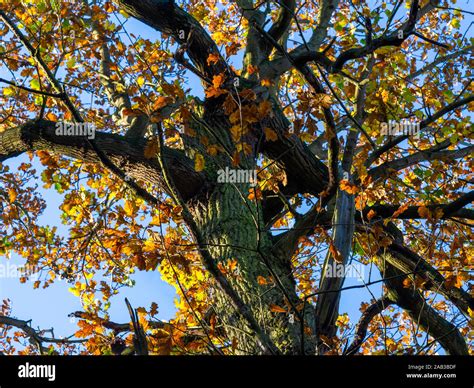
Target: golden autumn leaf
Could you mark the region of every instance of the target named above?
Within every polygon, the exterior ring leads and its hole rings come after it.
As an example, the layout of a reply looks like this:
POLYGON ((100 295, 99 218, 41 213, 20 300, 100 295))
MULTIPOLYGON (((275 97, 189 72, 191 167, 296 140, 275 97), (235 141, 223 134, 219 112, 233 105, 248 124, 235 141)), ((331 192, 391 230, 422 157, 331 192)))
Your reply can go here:
POLYGON ((126 200, 124 204, 124 211, 126 215, 130 217, 134 215, 138 208, 134 202, 126 200))
POLYGON ((233 125, 230 129, 231 134, 232 138, 235 142, 238 142, 240 139, 243 133, 243 131, 242 126, 238 125, 233 125))
POLYGON ((367 214, 367 218, 369 221, 377 214, 376 211, 375 212, 372 208, 367 214))
POLYGON ((314 94, 315 102, 315 104, 322 106, 324 108, 329 108, 333 104, 333 100, 332 96, 324 93, 314 94))
POLYGON ((13 188, 9 188, 8 191, 9 202, 12 203, 14 203, 17 197, 17 193, 13 188))
POLYGON ((278 136, 276 132, 272 129, 268 127, 265 127, 264 129, 265 139, 268 141, 276 141, 278 140, 278 136))
POLYGON ((195 171, 199 172, 204 170, 205 166, 205 160, 202 154, 196 153, 195 156, 194 161, 194 165, 195 171))
POLYGON ((423 218, 429 218, 431 217, 431 213, 429 209, 428 208, 424 206, 420 206, 417 210, 418 214, 423 218))
POLYGON ((358 191, 358 187, 354 184, 345 179, 343 179, 339 182, 339 186, 341 190, 346 192, 349 194, 353 195, 357 193, 358 191))
POLYGON ((344 262, 343 261, 343 258, 341 254, 332 241, 330 241, 329 244, 329 251, 331 254, 335 262, 340 263, 344 262))
POLYGON ((207 59, 207 64, 210 65, 217 63, 219 60, 219 55, 215 53, 210 53, 207 59))

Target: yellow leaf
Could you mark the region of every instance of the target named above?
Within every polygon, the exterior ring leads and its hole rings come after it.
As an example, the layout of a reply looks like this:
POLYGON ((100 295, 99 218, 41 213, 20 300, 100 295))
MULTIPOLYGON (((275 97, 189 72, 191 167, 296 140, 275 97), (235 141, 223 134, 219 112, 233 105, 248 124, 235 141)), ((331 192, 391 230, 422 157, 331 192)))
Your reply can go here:
POLYGON ((205 164, 205 160, 203 156, 201 154, 197 153, 196 152, 194 163, 195 161, 195 171, 199 172, 204 170, 205 164))
POLYGON ((134 202, 126 200, 124 206, 124 210, 127 216, 133 216, 137 208, 134 203, 134 202))
POLYGON ((17 197, 17 194, 15 190, 12 188, 11 188, 8 190, 8 194, 10 203, 16 202, 15 201, 17 197))
POLYGON ((79 297, 80 295, 80 289, 78 289, 74 287, 70 287, 69 289, 68 287, 69 292, 71 292, 74 296, 79 297))
POLYGON ((6 97, 15 95, 15 89, 12 87, 7 87, 3 89, 3 95, 6 96, 6 97))
POLYGON ((119 12, 123 17, 127 19, 129 18, 129 14, 127 13, 122 9, 120 9, 119 12))
POLYGON ((235 142, 238 142, 240 140, 242 133, 243 135, 242 127, 239 125, 235 125, 230 128, 230 130, 232 138, 235 142))

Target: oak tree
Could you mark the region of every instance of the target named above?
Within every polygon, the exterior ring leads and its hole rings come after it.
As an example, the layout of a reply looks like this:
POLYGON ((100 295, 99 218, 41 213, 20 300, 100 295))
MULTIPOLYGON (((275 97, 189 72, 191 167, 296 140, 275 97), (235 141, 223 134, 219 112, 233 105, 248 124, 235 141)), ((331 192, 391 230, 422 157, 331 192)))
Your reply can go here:
POLYGON ((463 19, 471 13, 446 0, 315 1, 269 0, 140 0, 92 1, 0 0, 0 105, 0 255, 18 254, 33 272, 23 274, 22 283, 37 274, 34 288, 46 287, 61 279, 70 282, 70 291, 80 299, 84 310, 73 313, 79 327, 72 338, 60 339, 13 315, 9 300, 4 300, 0 316, 0 349, 3 353, 118 354, 431 354, 443 349, 448 354, 469 354, 474 304, 472 293, 473 153, 472 35, 463 19), (118 323, 109 315, 110 297, 117 294, 136 271, 159 271, 167 282, 175 286, 178 297, 176 318, 166 322, 157 319, 160 297, 152 306, 134 307, 127 301, 132 323, 118 323), (38 221, 47 204, 37 190, 39 184, 62 195, 60 229, 38 221), (341 309, 341 297, 376 284, 383 290, 360 305, 361 316, 355 319, 341 309), (357 263, 364 270, 363 283, 348 286, 344 269, 357 263), (9 168, 10 159, 28 155, 18 169, 9 168), (97 128, 79 133, 76 128, 97 128))

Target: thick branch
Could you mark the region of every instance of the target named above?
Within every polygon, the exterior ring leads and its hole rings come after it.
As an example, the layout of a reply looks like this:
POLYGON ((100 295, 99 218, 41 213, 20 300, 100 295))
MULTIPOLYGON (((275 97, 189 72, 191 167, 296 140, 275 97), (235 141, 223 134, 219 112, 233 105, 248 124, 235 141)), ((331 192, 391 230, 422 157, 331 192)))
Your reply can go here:
MULTIPOLYGON (((434 151, 431 149, 421 151, 400 159, 390 161, 385 163, 370 170, 369 171, 369 175, 373 177, 374 180, 391 175, 394 172, 396 172, 424 161, 441 160, 447 161, 462 158, 473 153, 474 151, 474 146, 470 146, 462 149, 445 151, 434 151)), ((437 146, 432 147, 436 148, 437 146)))
POLYGON ((416 272, 417 276, 420 276, 425 282, 424 288, 441 294, 459 308, 464 314, 469 315, 468 309, 474 310, 474 298, 465 291, 456 287, 448 287, 444 278, 439 272, 420 256, 406 247, 400 244, 393 242, 388 248, 389 254, 385 255, 385 260, 398 269, 406 273, 411 273, 416 272))
POLYGON ((419 291, 412 288, 405 288, 403 283, 404 277, 398 275, 403 275, 403 271, 399 270, 388 263, 381 265, 382 276, 386 279, 386 284, 388 291, 388 295, 398 306, 407 311, 414 322, 418 324, 443 347, 448 354, 455 355, 468 355, 469 353, 465 340, 455 325, 445 319, 428 304, 419 291))
MULTIPOLYGON (((426 206, 427 209, 433 212, 437 209, 441 209, 443 213, 441 217, 443 219, 454 217, 472 219, 474 219, 474 211, 470 209, 464 209, 464 207, 474 201, 474 191, 470 191, 469 193, 465 194, 451 203, 447 204, 435 204, 426 206)), ((393 217, 393 215, 400 207, 400 205, 375 205, 365 208, 363 211, 363 215, 366 221, 367 220, 367 216, 370 211, 375 212, 375 217, 379 217, 384 219, 393 217)), ((419 206, 409 206, 401 213, 396 215, 396 219, 411 219, 426 218, 419 214, 419 206)))
POLYGON ((269 35, 277 42, 286 32, 289 28, 293 19, 296 6, 296 0, 282 0, 278 3, 280 4, 280 9, 278 13, 277 18, 275 22, 268 31, 269 35))
POLYGON ((72 337, 66 338, 53 338, 45 337, 40 334, 42 330, 36 330, 31 327, 30 324, 31 321, 26 321, 14 318, 7 316, 0 315, 0 326, 4 325, 18 328, 22 331, 29 337, 31 341, 35 343, 39 350, 41 354, 47 352, 47 348, 43 347, 43 343, 66 344, 78 344, 83 343, 87 340, 83 339, 69 339, 72 337))
MULTIPOLYGON (((76 159, 91 163, 100 163, 101 159, 93 149, 86 137, 68 136, 57 136, 55 127, 57 123, 43 120, 29 122, 21 126, 9 129, 0 134, 0 162, 24 152, 38 150, 44 150, 76 159)), ((148 159, 144 157, 145 140, 133 142, 122 136, 107 133, 97 132, 94 140, 97 145, 115 166, 119 167, 124 173, 132 178, 156 184, 163 188, 163 179, 158 162, 153 159, 148 159)), ((170 171, 183 198, 188 200, 198 193, 207 184, 204 175, 194 171, 193 163, 188 159, 180 151, 166 148, 164 154, 168 161, 170 171)))
POLYGON ((220 56, 218 48, 213 40, 196 19, 175 4, 173 0, 114 0, 119 6, 132 16, 164 34, 172 36, 178 43, 182 45, 186 44, 186 50, 192 62, 202 75, 212 80, 213 76, 218 74, 227 72, 228 67, 224 59, 220 56), (212 64, 208 64, 208 59, 210 54, 214 54, 218 56, 218 60, 212 64))

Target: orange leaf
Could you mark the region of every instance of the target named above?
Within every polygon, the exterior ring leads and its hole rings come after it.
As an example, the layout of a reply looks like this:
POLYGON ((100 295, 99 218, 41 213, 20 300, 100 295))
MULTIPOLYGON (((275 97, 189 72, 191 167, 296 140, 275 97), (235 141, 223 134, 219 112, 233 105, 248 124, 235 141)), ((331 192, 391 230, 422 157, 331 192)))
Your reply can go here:
POLYGON ((140 116, 144 114, 141 110, 137 109, 133 109, 126 108, 122 109, 122 114, 125 116, 135 117, 140 116))
POLYGON ((400 215, 405 212, 405 210, 410 206, 408 205, 410 204, 406 203, 402 205, 392 214, 392 218, 396 218, 400 215))
POLYGON ((341 180, 339 186, 341 190, 347 192, 347 193, 352 195, 357 193, 358 189, 358 187, 347 180, 346 179, 342 179, 344 180, 341 180))
POLYGON ((215 53, 211 53, 208 57, 207 60, 207 64, 209 65, 217 63, 219 60, 219 55, 215 53))
POLYGON ((213 87, 217 89, 221 88, 220 87, 224 82, 225 78, 223 74, 220 74, 213 77, 213 87))
POLYGON ((274 304, 270 304, 270 311, 277 313, 287 313, 286 309, 283 308, 274 304))
POLYGON ((153 104, 153 108, 156 112, 157 111, 168 105, 171 101, 171 97, 159 96, 155 101, 153 104))
POLYGON ((264 129, 265 139, 268 141, 274 141, 278 140, 278 136, 276 132, 272 129, 268 127, 265 127, 264 129))
POLYGON ((8 195, 10 203, 16 202, 15 201, 17 197, 17 194, 15 190, 13 188, 9 188, 11 189, 8 189, 8 195))
POLYGON ((58 117, 53 113, 49 112, 46 116, 46 119, 53 121, 57 121, 58 119, 58 117))
POLYGON ((420 216, 420 217, 425 218, 430 218, 431 214, 430 215, 430 210, 426 207, 424 206, 420 206, 417 211, 420 216))
POLYGON ((338 263, 342 263, 343 261, 342 255, 341 254, 335 246, 333 242, 331 241, 330 240, 329 246, 329 250, 334 260, 338 263))
POLYGON ((372 209, 368 212, 367 217, 367 218, 369 221, 378 213, 372 209))

